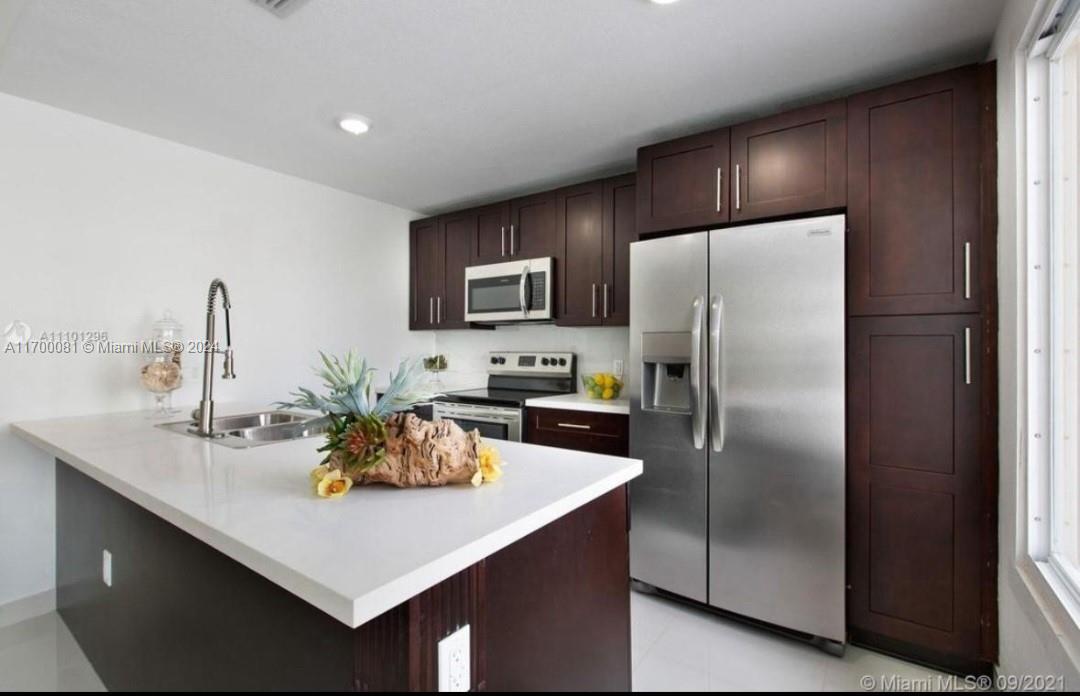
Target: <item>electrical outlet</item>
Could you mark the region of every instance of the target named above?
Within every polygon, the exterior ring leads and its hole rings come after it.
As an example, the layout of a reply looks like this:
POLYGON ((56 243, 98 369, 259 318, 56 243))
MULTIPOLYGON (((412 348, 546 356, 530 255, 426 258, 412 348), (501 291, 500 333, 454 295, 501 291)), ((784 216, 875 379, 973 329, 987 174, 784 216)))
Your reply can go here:
POLYGON ((622 360, 616 360, 613 360, 613 373, 617 376, 622 376, 623 372, 624 364, 622 360))
POLYGON ((103 549, 102 558, 102 578, 105 585, 111 588, 112 584, 112 555, 107 549, 103 549))
POLYGON ((470 660, 470 628, 468 624, 438 642, 438 670, 439 692, 469 692, 471 687, 470 660))

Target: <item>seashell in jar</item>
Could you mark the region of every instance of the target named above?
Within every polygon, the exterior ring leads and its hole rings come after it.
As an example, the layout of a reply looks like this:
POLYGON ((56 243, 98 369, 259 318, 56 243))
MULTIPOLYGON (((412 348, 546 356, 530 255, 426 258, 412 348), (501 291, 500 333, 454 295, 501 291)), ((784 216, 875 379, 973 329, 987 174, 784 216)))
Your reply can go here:
POLYGON ((140 380, 143 386, 149 391, 156 393, 163 393, 172 391, 179 387, 181 379, 181 372, 180 365, 176 362, 171 361, 165 362, 151 362, 141 368, 140 380))

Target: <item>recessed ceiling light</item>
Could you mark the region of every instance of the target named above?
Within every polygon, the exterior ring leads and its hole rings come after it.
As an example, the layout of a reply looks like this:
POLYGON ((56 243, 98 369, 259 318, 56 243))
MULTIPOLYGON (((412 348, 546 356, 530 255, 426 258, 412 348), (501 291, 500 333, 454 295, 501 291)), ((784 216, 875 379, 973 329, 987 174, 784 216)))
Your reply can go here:
POLYGON ((650 0, 653 4, 664 5, 672 4, 678 0, 650 0))
POLYGON ((370 128, 370 124, 366 118, 355 115, 348 115, 341 118, 338 123, 339 127, 346 132, 355 135, 360 135, 367 132, 370 128))

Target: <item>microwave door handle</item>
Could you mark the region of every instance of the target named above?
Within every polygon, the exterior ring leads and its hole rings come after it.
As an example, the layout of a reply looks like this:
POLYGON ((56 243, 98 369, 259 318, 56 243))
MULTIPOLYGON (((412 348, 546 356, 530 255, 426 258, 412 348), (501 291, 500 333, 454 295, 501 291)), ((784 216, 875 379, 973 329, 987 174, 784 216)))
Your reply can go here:
POLYGON ((702 328, 705 319, 704 306, 704 296, 698 296, 693 300, 692 309, 690 382, 691 400, 691 418, 693 445, 695 449, 703 449, 705 445, 705 425, 704 421, 706 408, 703 402, 702 375, 704 364, 702 358, 704 338, 702 328))
POLYGON ((713 297, 710 309, 709 331, 710 381, 711 446, 714 452, 719 453, 723 451, 725 435, 724 403, 722 391, 723 385, 722 340, 724 300, 721 294, 713 297))
POLYGON ((529 268, 527 265, 523 267, 520 279, 519 288, 519 302, 522 315, 526 318, 528 317, 528 305, 526 301, 526 284, 528 280, 529 268))

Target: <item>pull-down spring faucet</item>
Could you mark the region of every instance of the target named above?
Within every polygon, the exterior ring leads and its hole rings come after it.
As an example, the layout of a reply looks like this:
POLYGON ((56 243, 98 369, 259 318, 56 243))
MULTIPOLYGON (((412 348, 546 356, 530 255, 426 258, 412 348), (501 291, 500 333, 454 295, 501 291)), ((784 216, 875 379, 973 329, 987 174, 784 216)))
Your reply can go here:
POLYGON ((227 287, 221 279, 215 278, 210 285, 208 294, 206 328, 206 342, 204 348, 204 365, 202 397, 196 414, 198 422, 197 434, 206 437, 214 437, 213 428, 213 382, 214 354, 219 353, 224 355, 222 379, 235 379, 233 351, 231 347, 231 336, 229 315, 231 306, 227 287), (225 319, 225 349, 221 350, 217 348, 215 325, 215 299, 220 289, 225 319))

